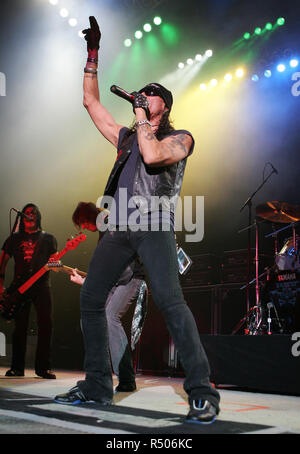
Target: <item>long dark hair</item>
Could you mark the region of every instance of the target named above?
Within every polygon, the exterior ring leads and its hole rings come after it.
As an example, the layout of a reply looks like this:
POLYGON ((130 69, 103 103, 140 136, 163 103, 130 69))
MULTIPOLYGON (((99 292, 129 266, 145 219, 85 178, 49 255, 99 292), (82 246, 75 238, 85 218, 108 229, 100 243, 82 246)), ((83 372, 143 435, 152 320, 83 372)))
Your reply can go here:
MULTIPOLYGON (((26 209, 30 207, 33 207, 35 211, 36 215, 36 228, 40 230, 42 230, 41 223, 41 214, 38 207, 34 204, 33 203, 29 203, 25 205, 22 210, 22 213, 25 213, 26 209)), ((23 233, 25 231, 24 222, 24 217, 21 216, 19 228, 19 232, 23 233)))
MULTIPOLYGON (((158 129, 155 134, 156 138, 159 140, 161 140, 172 131, 174 130, 174 128, 172 124, 172 122, 169 117, 170 112, 168 110, 162 115, 161 120, 158 129)), ((135 119, 134 122, 130 127, 130 133, 134 133, 136 132, 135 119)))
POLYGON ((80 228, 82 224, 87 222, 92 223, 96 225, 96 219, 100 211, 93 202, 79 202, 72 216, 72 220, 75 226, 80 229, 80 228))

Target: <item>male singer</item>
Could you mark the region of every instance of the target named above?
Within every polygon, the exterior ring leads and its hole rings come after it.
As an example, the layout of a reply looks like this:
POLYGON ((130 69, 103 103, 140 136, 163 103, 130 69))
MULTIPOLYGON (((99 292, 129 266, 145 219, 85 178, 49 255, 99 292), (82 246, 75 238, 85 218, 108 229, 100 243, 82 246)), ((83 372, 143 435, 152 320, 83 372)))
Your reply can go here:
POLYGON ((172 93, 160 84, 152 83, 133 93, 133 108, 136 119, 135 128, 129 129, 118 124, 100 101, 97 74, 98 52, 101 35, 98 25, 94 17, 90 17, 90 28, 84 31, 88 52, 87 64, 84 70, 84 105, 99 131, 117 149, 118 155, 104 193, 115 198, 117 210, 115 218, 110 220, 117 227, 107 231, 95 251, 90 263, 87 276, 81 292, 81 318, 85 347, 85 363, 86 377, 66 393, 56 396, 55 402, 72 405, 92 400, 105 405, 111 404, 113 393, 111 366, 109 361, 107 328, 105 316, 105 303, 110 290, 126 267, 138 253, 147 272, 154 300, 160 309, 179 354, 185 373, 184 388, 188 395, 190 409, 185 421, 208 424, 214 421, 219 411, 219 394, 211 385, 209 379, 209 364, 200 340, 194 318, 184 300, 178 277, 178 268, 174 230, 174 207, 171 200, 179 195, 187 158, 193 152, 194 142, 191 134, 184 130, 176 130, 170 125, 169 116, 173 101, 172 93), (131 228, 130 216, 138 207, 140 215, 140 229, 131 228), (161 207, 152 204, 154 196, 165 197, 161 207), (127 205, 129 210, 118 210, 118 206, 127 205), (133 199, 136 206, 131 205, 133 199))

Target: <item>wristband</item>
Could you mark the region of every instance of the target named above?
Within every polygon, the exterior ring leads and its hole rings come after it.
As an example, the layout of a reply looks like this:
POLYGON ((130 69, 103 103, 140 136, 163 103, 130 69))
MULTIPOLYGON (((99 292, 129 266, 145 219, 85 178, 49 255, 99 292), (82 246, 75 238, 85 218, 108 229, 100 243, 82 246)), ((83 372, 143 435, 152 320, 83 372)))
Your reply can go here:
POLYGON ((87 60, 87 62, 98 64, 98 60, 99 59, 95 58, 88 57, 87 60))
POLYGON ((146 120, 140 120, 135 123, 135 126, 138 127, 144 124, 148 124, 151 128, 152 127, 151 123, 149 122, 151 121, 149 121, 145 119, 146 120))
POLYGON ((89 68, 85 67, 84 69, 84 73, 88 73, 97 74, 97 69, 93 68, 89 68))

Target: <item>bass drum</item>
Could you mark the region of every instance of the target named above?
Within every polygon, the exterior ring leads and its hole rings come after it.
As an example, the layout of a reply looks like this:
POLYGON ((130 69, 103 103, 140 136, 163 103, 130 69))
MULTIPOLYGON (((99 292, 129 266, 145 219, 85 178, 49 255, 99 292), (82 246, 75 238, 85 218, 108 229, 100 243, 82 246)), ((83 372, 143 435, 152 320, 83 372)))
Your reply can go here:
POLYGON ((263 323, 266 327, 269 317, 271 320, 271 332, 274 334, 285 334, 292 333, 296 331, 300 331, 300 270, 284 270, 282 271, 272 272, 262 289, 261 294, 262 315, 263 323))
POLYGON ((300 261, 299 240, 300 238, 298 234, 296 237, 296 254, 294 248, 294 242, 293 237, 289 238, 285 241, 284 245, 277 255, 276 253, 275 262, 279 271, 291 270, 295 269, 296 270, 300 270, 300 261))

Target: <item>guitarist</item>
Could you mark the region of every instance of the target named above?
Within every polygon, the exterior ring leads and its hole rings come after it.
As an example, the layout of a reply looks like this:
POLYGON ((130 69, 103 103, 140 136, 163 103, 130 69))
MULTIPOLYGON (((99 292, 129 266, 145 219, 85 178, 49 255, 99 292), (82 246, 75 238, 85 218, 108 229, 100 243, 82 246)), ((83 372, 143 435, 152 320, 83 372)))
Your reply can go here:
MULTIPOLYGON (((47 379, 53 379, 57 377, 50 371, 50 352, 52 332, 52 299, 49 272, 46 272, 23 296, 25 303, 22 309, 18 312, 14 321, 15 325, 12 340, 12 358, 11 367, 5 374, 10 377, 24 376, 27 333, 31 303, 32 302, 37 313, 38 336, 35 360, 35 371, 38 376, 47 379)), ((4 294, 5 271, 9 259, 13 257, 15 263, 14 276, 12 287, 16 289, 48 261, 51 255, 57 252, 57 241, 53 235, 43 232, 41 226, 41 213, 36 205, 29 203, 23 208, 19 226, 19 231, 11 234, 3 244, 0 260, 0 297, 4 294)))
MULTIPOLYGON (((146 312, 148 291, 145 280, 145 275, 143 267, 137 258, 124 270, 117 283, 111 290, 106 301, 105 309, 106 313, 109 338, 109 349, 113 371, 117 375, 119 383, 115 390, 116 393, 121 392, 132 392, 136 390, 135 376, 131 354, 126 333, 120 320, 124 316, 131 305, 137 303, 140 294, 141 296, 141 307, 145 316, 146 312)), ((101 211, 93 202, 80 202, 77 206, 72 217, 73 222, 77 228, 96 232, 99 225, 99 220, 98 216, 101 211)), ((73 274, 70 278, 72 282, 82 285, 85 280, 73 268, 73 274)), ((99 242, 104 233, 99 231, 99 242)), ((105 209, 102 213, 105 223, 105 209)), ((142 325, 138 328, 141 332, 142 325)))

